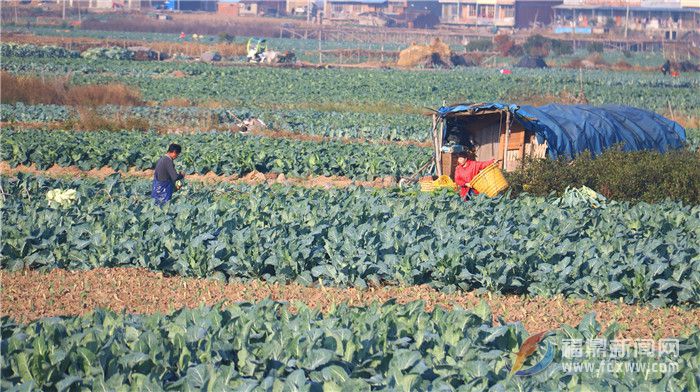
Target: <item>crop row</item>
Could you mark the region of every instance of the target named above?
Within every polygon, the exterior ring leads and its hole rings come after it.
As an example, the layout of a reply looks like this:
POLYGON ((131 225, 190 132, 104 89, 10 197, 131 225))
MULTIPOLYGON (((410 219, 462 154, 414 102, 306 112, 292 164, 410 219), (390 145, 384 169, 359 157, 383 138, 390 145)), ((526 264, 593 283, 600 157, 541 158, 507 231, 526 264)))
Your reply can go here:
MULTIPOLYGON (((240 119, 259 118, 271 128, 312 135, 332 137, 363 138, 373 140, 410 141, 424 141, 428 139, 429 120, 424 116, 408 114, 388 114, 324 111, 308 109, 284 110, 236 108, 232 109, 212 109, 193 107, 176 107, 154 106, 126 107, 105 106, 96 110, 100 115, 111 117, 118 116, 142 118, 147 120, 152 124, 178 126, 226 125, 234 124, 240 119)), ((78 112, 69 106, 51 105, 26 105, 18 102, 17 104, 0 104, 0 121, 11 122, 43 122, 64 121, 78 118, 78 112)))
POLYGON ((518 104, 550 95, 557 98, 563 90, 578 94, 581 87, 591 104, 624 104, 661 112, 666 112, 670 101, 676 112, 693 113, 700 104, 700 97, 696 92, 700 87, 700 75, 689 73, 680 78, 668 78, 656 73, 588 71, 579 76, 579 71, 563 69, 533 70, 516 70, 513 75, 502 75, 493 69, 473 69, 430 72, 376 69, 300 69, 233 67, 221 67, 198 63, 186 63, 96 61, 86 62, 80 59, 26 59, 8 58, 3 60, 2 69, 17 73, 39 73, 61 75, 72 71, 75 83, 107 83, 117 81, 139 87, 147 100, 165 101, 173 97, 184 97, 189 99, 235 101, 245 107, 254 107, 263 103, 271 104, 288 103, 359 102, 371 104, 383 102, 399 105, 436 108, 445 102, 481 102, 502 101, 518 104), (182 72, 187 76, 179 78, 170 77, 174 71, 182 72))
POLYGON ((244 187, 221 184, 214 189, 191 183, 164 208, 156 207, 149 197, 150 181, 120 181, 117 174, 100 183, 87 180, 65 181, 20 175, 19 180, 4 180, 5 201, 1 267, 10 270, 67 268, 72 269, 125 266, 137 266, 179 275, 225 279, 260 279, 276 282, 294 281, 307 285, 322 279, 325 285, 362 287, 384 284, 414 285, 427 284, 446 291, 478 289, 510 294, 555 295, 603 299, 621 298, 628 302, 650 302, 658 306, 677 304, 695 306, 700 295, 700 207, 687 207, 679 203, 637 204, 610 202, 602 208, 594 208, 585 201, 575 202, 523 195, 513 200, 478 198, 466 204, 456 196, 448 194, 431 195, 356 188, 329 191, 279 186, 244 187), (54 209, 45 200, 46 193, 52 188, 78 189, 78 201, 71 207, 54 209))
POLYGON ((55 164, 62 166, 75 165, 84 170, 100 168, 107 166, 119 171, 125 171, 132 167, 141 170, 152 169, 159 157, 163 155, 169 143, 178 142, 183 146, 183 152, 176 165, 188 173, 204 173, 213 172, 219 175, 243 175, 252 171, 284 173, 291 176, 328 175, 343 176, 356 179, 373 179, 379 177, 409 175, 430 158, 430 149, 410 146, 382 145, 369 143, 353 144, 338 142, 328 142, 320 143, 279 138, 272 138, 226 132, 204 132, 193 134, 179 134, 161 135, 153 133, 129 132, 83 132, 24 130, 20 131, 2 130, 1 134, 0 149, 3 159, 13 165, 26 164, 36 164, 39 169, 45 169, 55 164))
POLYGON ((50 45, 45 45, 41 46, 29 44, 21 44, 4 42, 0 44, 0 53, 3 58, 12 57, 19 57, 23 58, 28 57, 55 58, 76 58, 80 56, 79 52, 68 50, 61 47, 50 45))
POLYGON ((229 391, 278 390, 302 391, 437 390, 443 391, 466 390, 692 390, 697 383, 700 352, 700 332, 679 340, 681 351, 657 356, 638 355, 633 348, 630 353, 640 365, 650 367, 648 372, 572 373, 562 366, 565 361, 580 365, 597 365, 596 359, 562 357, 565 339, 595 340, 600 331, 609 339, 614 337, 616 325, 603 331, 591 313, 576 328, 565 325, 546 339, 556 352, 553 363, 533 377, 507 376, 515 354, 527 335, 521 324, 494 325, 489 309, 483 305, 472 311, 459 310, 426 312, 420 302, 401 305, 390 303, 364 308, 352 308, 342 305, 325 315, 303 306, 293 314, 288 306, 268 301, 257 304, 242 304, 224 308, 183 309, 168 315, 141 316, 98 310, 81 317, 49 318, 23 325, 2 318, 2 385, 3 390, 137 390, 206 390, 229 391), (651 371, 651 365, 666 364, 651 371))
POLYGON ((0 52, 4 58, 12 57, 25 58, 33 58, 33 57, 54 59, 59 58, 76 58, 81 57, 91 60, 105 59, 112 60, 129 60, 133 59, 134 55, 130 50, 118 47, 108 47, 92 48, 82 52, 68 50, 64 48, 52 45, 45 45, 21 44, 9 42, 0 43, 0 52))

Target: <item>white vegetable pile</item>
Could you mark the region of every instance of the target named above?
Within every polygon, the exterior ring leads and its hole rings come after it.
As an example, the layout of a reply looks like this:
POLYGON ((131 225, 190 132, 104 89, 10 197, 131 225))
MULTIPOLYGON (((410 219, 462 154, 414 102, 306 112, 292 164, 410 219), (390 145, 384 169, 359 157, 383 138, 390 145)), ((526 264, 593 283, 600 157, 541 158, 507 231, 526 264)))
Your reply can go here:
POLYGON ((50 207, 55 208, 64 207, 64 208, 69 206, 77 200, 77 193, 75 189, 70 189, 64 190, 58 189, 54 189, 47 192, 46 198, 48 202, 50 207))

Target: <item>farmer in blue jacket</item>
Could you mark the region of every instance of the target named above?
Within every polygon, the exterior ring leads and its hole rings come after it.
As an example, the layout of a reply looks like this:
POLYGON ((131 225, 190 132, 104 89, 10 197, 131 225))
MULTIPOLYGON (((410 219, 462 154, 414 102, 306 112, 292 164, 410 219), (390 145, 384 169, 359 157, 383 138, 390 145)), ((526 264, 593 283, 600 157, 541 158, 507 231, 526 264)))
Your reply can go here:
POLYGON ((154 174, 153 187, 151 195, 157 205, 161 206, 171 199, 173 194, 174 190, 179 190, 179 186, 176 186, 176 182, 183 179, 185 175, 181 172, 177 173, 175 169, 174 162, 181 152, 181 146, 173 143, 169 146, 166 154, 157 161, 154 174))

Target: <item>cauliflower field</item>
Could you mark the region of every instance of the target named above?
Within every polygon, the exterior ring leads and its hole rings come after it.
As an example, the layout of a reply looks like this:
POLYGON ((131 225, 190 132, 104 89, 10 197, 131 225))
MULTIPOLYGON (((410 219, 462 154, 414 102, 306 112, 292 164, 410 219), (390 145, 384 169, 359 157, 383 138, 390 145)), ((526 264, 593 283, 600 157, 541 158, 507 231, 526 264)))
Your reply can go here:
MULTIPOLYGON (((653 203, 605 199, 592 190, 569 189, 564 195, 477 197, 467 203, 451 192, 426 193, 397 186, 396 179, 411 175, 431 157, 428 109, 455 102, 563 100, 582 89, 590 104, 626 104, 684 118, 690 126, 686 155, 697 151, 700 74, 671 78, 648 72, 556 69, 515 71, 509 76, 489 68, 419 71, 393 69, 271 68, 178 61, 136 61, 123 49, 95 48, 80 54, 63 48, 2 43, 2 74, 60 81, 72 86, 122 84, 138 93, 139 102, 128 106, 60 104, 12 100, 6 91, 0 104, 0 211, 2 218, 0 273, 4 286, 12 286, 29 273, 44 277, 49 288, 42 292, 3 288, 0 309, 0 389, 7 390, 85 391, 89 390, 344 391, 385 390, 483 391, 540 390, 694 391, 700 384, 700 327, 697 315, 700 292, 700 207, 669 199, 653 203), (161 209, 150 199, 154 164, 173 141, 184 147, 174 164, 187 175, 184 187, 161 209), (120 269, 159 274, 165 279, 179 279, 188 307, 173 307, 169 296, 150 286, 105 279, 106 297, 85 273, 120 269), (383 288, 423 290, 423 296, 474 296, 505 304, 498 315, 483 301, 471 309, 437 307, 428 310, 423 302, 397 303, 374 294, 383 288), (558 322, 546 309, 534 315, 551 327, 527 331, 518 318, 522 302, 546 301, 564 312, 577 300, 588 314, 573 322, 558 322), (293 288, 304 287, 329 300, 331 290, 344 290, 345 298, 374 297, 382 303, 354 305, 340 302, 322 310, 312 296, 288 303, 293 288), (652 309, 657 330, 640 341, 653 341, 653 348, 625 340, 626 358, 613 358, 611 344, 649 324, 652 309), (225 285, 267 286, 249 302, 215 303, 211 298, 224 298, 225 285), (150 312, 136 313, 124 299, 126 291, 148 302, 150 312), (82 294, 71 291, 56 270, 84 280, 82 294), (602 359, 590 355, 591 346, 619 365, 588 371, 602 359), (260 118, 266 129, 248 131, 239 125, 260 118), (54 299, 74 305, 63 314, 51 308, 54 299), (585 355, 571 357, 571 342, 581 342, 585 355), (602 303, 610 314, 588 313, 602 303), (111 128, 127 118, 134 127, 111 128)), ((275 44, 309 46, 308 42, 280 39, 275 44)), ((158 33, 148 38, 176 42, 176 36, 158 33)), ((134 32, 114 36, 135 39, 134 32)))

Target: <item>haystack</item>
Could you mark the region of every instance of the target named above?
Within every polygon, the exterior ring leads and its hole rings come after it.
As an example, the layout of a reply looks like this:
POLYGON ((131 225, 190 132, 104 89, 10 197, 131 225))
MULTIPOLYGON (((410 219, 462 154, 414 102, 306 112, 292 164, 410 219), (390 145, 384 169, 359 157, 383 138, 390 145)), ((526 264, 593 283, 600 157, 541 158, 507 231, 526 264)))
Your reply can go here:
POLYGON ((218 52, 214 51, 206 51, 200 57, 201 61, 208 62, 216 62, 221 61, 222 57, 221 56, 218 52))
POLYGON ((430 45, 419 45, 414 43, 409 47, 400 52, 397 66, 410 67, 422 66, 429 67, 435 67, 452 66, 451 58, 452 53, 448 45, 436 37, 430 45))

